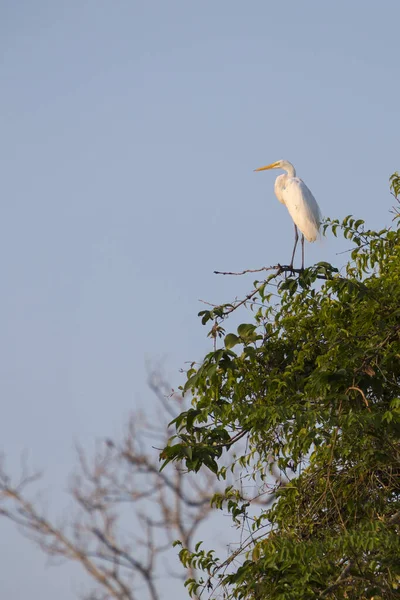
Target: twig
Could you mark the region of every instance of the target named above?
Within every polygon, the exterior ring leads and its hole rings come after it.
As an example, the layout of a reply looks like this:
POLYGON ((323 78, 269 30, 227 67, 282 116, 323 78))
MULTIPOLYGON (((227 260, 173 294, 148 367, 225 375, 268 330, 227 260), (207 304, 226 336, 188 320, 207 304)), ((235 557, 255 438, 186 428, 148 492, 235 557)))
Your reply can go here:
POLYGON ((348 578, 347 576, 353 566, 353 562, 349 560, 349 562, 344 568, 335 582, 327 588, 322 592, 321 591, 320 597, 322 597, 326 596, 335 589, 344 583, 348 582, 347 581, 352 579, 352 577, 348 578))
POLYGON ((153 581, 153 576, 150 564, 147 568, 122 548, 113 543, 99 528, 92 528, 92 533, 112 552, 113 556, 124 559, 132 568, 140 572, 148 587, 152 600, 158 600, 159 597, 153 581))
POLYGON ((277 275, 283 272, 302 273, 304 269, 295 269, 289 265, 280 265, 279 263, 276 265, 267 267, 263 267, 258 269, 248 269, 238 272, 214 271, 214 274, 223 275, 230 275, 239 276, 250 273, 255 273, 274 270, 277 271, 277 275))
POLYGON ((223 314, 225 316, 236 310, 238 308, 253 298, 259 291, 259 287, 256 288, 246 295, 244 299, 231 306, 226 310, 225 310, 223 314))
POLYGON ((227 448, 235 443, 243 437, 248 433, 248 430, 244 430, 232 437, 227 441, 217 444, 213 444, 213 448, 220 447, 225 447, 227 448))
POLYGON ((263 268, 255 269, 247 269, 243 271, 239 272, 226 272, 214 271, 214 274, 223 275, 237 275, 235 276, 243 275, 249 273, 256 273, 275 269, 277 267, 261 267, 263 268))
MULTIPOLYGON (((241 276, 250 273, 256 273, 266 271, 275 271, 277 276, 283 273, 300 274, 304 273, 304 269, 296 269, 289 265, 280 265, 279 263, 276 265, 267 267, 263 267, 258 269, 247 269, 243 271, 238 272, 218 271, 214 271, 214 274, 221 275, 241 276)), ((327 280, 330 278, 325 275, 319 274, 315 274, 316 279, 327 280)))
POLYGON ((363 391, 358 387, 354 386, 351 386, 347 388, 346 393, 350 390, 358 391, 361 395, 366 406, 368 411, 371 412, 368 401, 363 391))

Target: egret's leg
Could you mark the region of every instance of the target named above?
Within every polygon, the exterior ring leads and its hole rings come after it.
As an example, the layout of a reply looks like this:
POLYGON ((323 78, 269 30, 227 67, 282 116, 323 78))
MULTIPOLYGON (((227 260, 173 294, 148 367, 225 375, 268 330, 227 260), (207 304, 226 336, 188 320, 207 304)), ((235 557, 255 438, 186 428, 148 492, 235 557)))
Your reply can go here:
POLYGON ((305 238, 304 240, 304 236, 303 234, 301 239, 302 249, 302 270, 304 270, 304 244, 305 238))
POLYGON ((293 266, 294 258, 297 245, 298 241, 298 231, 296 225, 294 225, 295 233, 295 242, 293 251, 291 260, 290 267, 292 270, 293 266))

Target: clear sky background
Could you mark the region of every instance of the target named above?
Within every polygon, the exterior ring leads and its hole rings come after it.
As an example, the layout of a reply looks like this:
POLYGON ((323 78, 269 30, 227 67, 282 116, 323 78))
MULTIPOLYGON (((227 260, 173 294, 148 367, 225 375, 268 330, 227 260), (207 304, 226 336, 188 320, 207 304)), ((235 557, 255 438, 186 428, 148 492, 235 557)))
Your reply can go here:
MULTIPOLYGON (((282 158, 290 160, 316 196, 324 215, 341 218, 350 212, 379 228, 390 222, 388 178, 399 165, 399 37, 400 5, 398 0, 306 1, 158 0, 140 3, 134 0, 4 0, 0 2, 1 219, 0 224, 0 395, 1 399, 0 444, 12 471, 17 471, 22 450, 28 450, 31 464, 45 469, 44 485, 52 512, 63 506, 61 494, 74 463, 74 443, 78 440, 87 448, 104 435, 118 435, 130 411, 151 401, 146 385, 146 360, 163 362, 172 386, 179 384, 179 369, 185 361, 200 358, 209 345, 196 314, 202 307, 197 300, 228 301, 248 288, 252 282, 213 276, 213 269, 238 270, 289 261, 294 232, 290 217, 272 193, 276 172, 253 173, 254 168, 282 158)), ((9 600, 28 598, 71 600, 84 579, 66 566, 46 568, 44 558, 8 524, 0 520, 0 597, 9 600)), ((306 248, 306 262, 325 260, 343 263, 344 242, 329 238, 306 248)))

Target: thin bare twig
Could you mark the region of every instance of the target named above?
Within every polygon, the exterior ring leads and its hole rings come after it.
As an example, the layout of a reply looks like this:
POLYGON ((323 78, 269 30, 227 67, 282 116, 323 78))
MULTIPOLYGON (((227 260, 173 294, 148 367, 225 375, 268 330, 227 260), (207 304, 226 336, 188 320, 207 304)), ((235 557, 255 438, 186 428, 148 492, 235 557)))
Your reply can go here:
MULTIPOLYGON (((283 273, 300 274, 304 273, 304 269, 296 269, 289 265, 280 265, 279 263, 276 265, 267 267, 263 267, 258 269, 247 269, 239 272, 223 271, 214 271, 214 274, 221 275, 239 276, 244 275, 250 273, 255 273, 269 271, 275 271, 277 276, 283 273)), ((327 276, 320 274, 316 274, 317 279, 327 280, 329 278, 327 276)))
POLYGON ((359 387, 355 386, 349 386, 346 391, 346 393, 350 390, 358 391, 361 395, 368 411, 371 412, 371 409, 369 408, 369 404, 367 399, 364 393, 359 387))

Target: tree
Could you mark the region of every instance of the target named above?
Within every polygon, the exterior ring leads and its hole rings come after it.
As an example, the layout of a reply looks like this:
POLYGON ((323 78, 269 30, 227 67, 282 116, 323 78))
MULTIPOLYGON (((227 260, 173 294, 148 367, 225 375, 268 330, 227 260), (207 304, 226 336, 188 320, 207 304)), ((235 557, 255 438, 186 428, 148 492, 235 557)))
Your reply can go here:
MULTIPOLYGON (((257 483, 258 493, 273 501, 272 505, 257 507, 234 484, 212 498, 214 507, 227 509, 239 528, 248 530, 237 550, 226 560, 219 560, 214 549, 199 548, 194 552, 182 544, 181 563, 204 570, 203 580, 188 580, 190 593, 210 597, 286 600, 321 598, 332 599, 391 599, 400 597, 400 213, 394 208, 393 226, 379 231, 366 229, 363 221, 349 216, 342 221, 326 219, 323 228, 343 237, 352 245, 350 257, 342 272, 329 263, 319 263, 302 271, 278 265, 242 299, 200 312, 203 324, 212 323, 210 334, 218 342, 199 366, 192 364, 183 392, 193 395, 192 406, 175 419, 176 432, 162 452, 163 467, 171 461, 183 462, 192 473, 205 466, 220 480, 226 479, 227 469, 222 459, 231 456, 233 474, 257 483), (226 333, 230 315, 246 309, 246 320, 233 332, 226 333), (279 477, 270 482, 272 469, 279 470, 279 477)), ((400 181, 397 173, 391 177, 391 191, 398 202, 400 181)))
POLYGON ((92 457, 82 449, 78 449, 79 468, 71 483, 70 490, 76 506, 76 514, 70 515, 61 524, 51 521, 36 501, 30 499, 32 484, 39 478, 25 469, 19 480, 14 482, 7 472, 3 463, 0 467, 0 515, 11 520, 51 558, 75 561, 83 567, 94 585, 93 590, 85 596, 89 600, 131 600, 148 598, 156 600, 166 597, 163 591, 166 577, 175 577, 183 581, 188 577, 196 579, 195 569, 190 565, 185 570, 177 565, 172 546, 174 540, 179 537, 188 548, 194 549, 194 540, 200 527, 211 515, 210 499, 217 487, 207 471, 195 476, 186 476, 179 465, 168 471, 160 473, 157 448, 162 448, 171 432, 166 424, 185 408, 182 396, 171 392, 169 387, 159 374, 152 372, 149 383, 158 401, 157 416, 133 414, 123 441, 103 440, 92 457))
MULTIPOLYGON (((91 600, 161 598, 163 582, 159 564, 170 557, 173 541, 179 538, 180 558, 184 568, 180 574, 172 573, 170 561, 163 570, 168 577, 184 575, 190 595, 232 598, 290 600, 314 598, 381 599, 399 598, 400 579, 399 540, 400 518, 400 308, 400 249, 399 210, 395 210, 393 227, 377 232, 365 229, 362 219, 326 220, 324 227, 337 235, 340 231, 353 245, 349 262, 342 271, 325 262, 301 271, 278 265, 257 270, 268 274, 243 299, 200 312, 204 324, 212 323, 210 334, 214 348, 199 365, 192 363, 183 392, 192 399, 190 406, 180 394, 170 395, 168 386, 160 378, 150 380, 161 406, 156 422, 134 414, 123 441, 104 440, 93 457, 79 449, 80 468, 70 487, 78 512, 62 525, 51 522, 30 498, 29 488, 37 476, 24 473, 14 484, 4 468, 0 469, 0 515, 12 520, 50 556, 79 562, 95 583, 95 589, 85 597, 91 600), (199 527, 211 514, 210 500, 215 510, 226 508, 238 530, 238 544, 225 561, 195 542, 199 527), (226 333, 229 316, 243 311, 249 316, 235 331, 226 333), (159 471, 158 450, 172 433, 170 418, 177 431, 161 453, 163 470, 159 471)), ((399 198, 400 178, 396 173, 391 179, 392 194, 399 198)))

